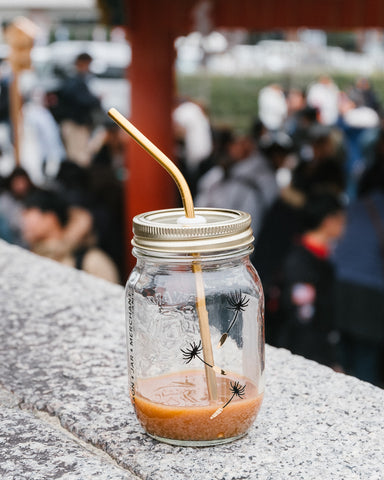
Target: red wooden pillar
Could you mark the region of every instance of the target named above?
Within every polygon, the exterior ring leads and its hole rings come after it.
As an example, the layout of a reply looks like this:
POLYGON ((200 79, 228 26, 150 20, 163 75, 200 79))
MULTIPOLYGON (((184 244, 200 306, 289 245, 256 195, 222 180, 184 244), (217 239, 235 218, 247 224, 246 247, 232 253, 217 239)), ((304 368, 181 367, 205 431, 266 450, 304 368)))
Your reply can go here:
MULTIPOLYGON (((170 32, 169 22, 167 22, 167 9, 161 0, 135 0, 130 3, 130 9, 129 13, 130 21, 128 32, 132 50, 132 59, 130 73, 132 97, 131 102, 131 122, 158 147, 171 158, 173 153, 173 138, 171 116, 175 84, 174 75, 174 37, 170 32)), ((128 229, 126 246, 127 254, 130 250, 131 228, 133 215, 147 211, 174 207, 176 203, 176 189, 172 180, 159 164, 133 140, 129 139, 127 151, 128 177, 126 183, 126 224, 128 229)), ((128 254, 128 268, 132 266, 132 257, 128 254)))

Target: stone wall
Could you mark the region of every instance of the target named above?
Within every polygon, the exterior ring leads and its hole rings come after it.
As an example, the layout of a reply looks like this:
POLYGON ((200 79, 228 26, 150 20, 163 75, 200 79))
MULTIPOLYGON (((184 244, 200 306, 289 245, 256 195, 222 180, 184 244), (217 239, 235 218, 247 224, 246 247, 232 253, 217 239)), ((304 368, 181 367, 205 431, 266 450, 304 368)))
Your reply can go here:
POLYGON ((275 480, 348 479, 380 480, 384 478, 384 391, 371 385, 341 374, 280 349, 267 348, 266 369, 266 392, 261 411, 249 434, 238 442, 209 448, 181 448, 159 443, 144 434, 136 419, 129 400, 126 362, 123 288, 103 281, 0 242, 0 476, 1 480, 100 479, 218 480, 245 479, 275 480))

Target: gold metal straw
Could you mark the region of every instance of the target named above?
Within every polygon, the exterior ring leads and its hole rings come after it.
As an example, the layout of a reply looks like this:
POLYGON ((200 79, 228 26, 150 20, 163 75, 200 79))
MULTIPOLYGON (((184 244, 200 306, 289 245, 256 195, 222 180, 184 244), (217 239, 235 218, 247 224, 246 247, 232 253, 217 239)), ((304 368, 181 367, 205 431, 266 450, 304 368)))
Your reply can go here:
POLYGON ((183 175, 174 163, 157 147, 145 136, 130 122, 119 112, 115 108, 111 108, 108 112, 108 115, 123 129, 159 163, 160 163, 173 178, 179 190, 181 196, 186 217, 191 218, 195 217, 193 202, 189 187, 183 175))
MULTIPOLYGON (((157 147, 130 122, 119 112, 115 108, 111 108, 108 112, 109 116, 140 145, 172 176, 179 190, 181 196, 186 218, 195 218, 193 200, 189 187, 183 175, 174 163, 157 147)), ((200 333, 202 344, 204 361, 210 365, 214 366, 213 354, 209 326, 208 313, 206 307, 205 296, 201 265, 198 259, 199 255, 195 253, 192 268, 195 274, 196 286, 196 305, 198 314, 200 333)), ((217 385, 215 373, 211 367, 205 365, 205 370, 209 399, 212 401, 217 401, 217 385)))

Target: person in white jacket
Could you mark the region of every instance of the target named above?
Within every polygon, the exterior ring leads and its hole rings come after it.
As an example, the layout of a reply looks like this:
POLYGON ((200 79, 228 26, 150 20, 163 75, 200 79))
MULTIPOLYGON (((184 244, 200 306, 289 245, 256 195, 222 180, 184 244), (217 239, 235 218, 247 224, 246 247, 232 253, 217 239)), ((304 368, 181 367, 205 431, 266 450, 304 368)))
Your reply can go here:
POLYGON ((173 120, 175 135, 177 139, 181 142, 183 146, 179 155, 181 162, 181 167, 192 190, 193 191, 199 175, 199 167, 202 161, 208 158, 212 151, 213 147, 213 143, 211 127, 208 117, 201 106, 191 100, 183 101, 173 110, 173 120))

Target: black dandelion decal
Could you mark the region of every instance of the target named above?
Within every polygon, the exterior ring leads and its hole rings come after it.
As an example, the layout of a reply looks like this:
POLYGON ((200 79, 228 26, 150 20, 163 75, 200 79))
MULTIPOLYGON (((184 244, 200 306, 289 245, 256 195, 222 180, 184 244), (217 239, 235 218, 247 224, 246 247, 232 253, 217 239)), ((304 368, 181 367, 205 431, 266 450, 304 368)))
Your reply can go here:
POLYGON ((183 355, 183 358, 186 364, 190 363, 194 358, 197 358, 203 363, 214 370, 215 372, 219 374, 226 375, 226 372, 222 369, 214 365, 211 365, 204 360, 200 355, 202 351, 202 347, 201 342, 200 340, 198 344, 194 342, 193 342, 189 344, 189 348, 184 349, 180 349, 183 355))
POLYGON ((238 318, 239 312, 244 312, 249 303, 249 297, 248 300, 244 294, 243 296, 241 290, 232 294, 231 294, 227 300, 228 304, 227 309, 232 310, 235 312, 234 316, 227 330, 221 337, 217 348, 221 348, 227 338, 229 333, 238 318))
POLYGON ((181 349, 181 351, 183 354, 184 361, 188 364, 189 363, 196 357, 200 358, 199 357, 199 355, 202 351, 201 341, 200 340, 198 345, 194 342, 190 343, 190 348, 185 350, 181 349))
POLYGON ((234 382, 235 383, 230 382, 230 390, 233 395, 232 395, 231 399, 227 402, 225 406, 231 401, 234 396, 238 396, 239 398, 243 398, 245 394, 245 390, 246 386, 245 385, 241 385, 238 381, 234 382))
POLYGON ((230 391, 232 394, 228 401, 221 407, 214 412, 209 419, 213 419, 222 413, 225 407, 232 401, 235 396, 239 397, 241 399, 243 398, 245 394, 245 390, 246 386, 241 384, 237 381, 233 382, 230 382, 230 391))

